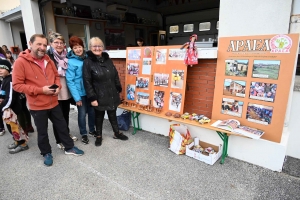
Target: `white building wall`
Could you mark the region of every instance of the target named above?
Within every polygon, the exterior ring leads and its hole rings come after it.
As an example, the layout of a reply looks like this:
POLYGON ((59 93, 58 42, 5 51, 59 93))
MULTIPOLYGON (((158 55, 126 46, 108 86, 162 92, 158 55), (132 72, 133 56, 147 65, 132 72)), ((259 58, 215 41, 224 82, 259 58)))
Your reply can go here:
POLYGON ((10 1, 6 0, 0 0, 0 6, 1 4, 0 8, 0 12, 3 11, 7 11, 12 9, 20 5, 20 0, 8 0, 10 1))
MULTIPOLYGON (((299 106, 300 98, 300 93, 299 91, 295 91, 292 96, 291 111, 289 118, 289 126, 290 136, 288 142, 287 150, 286 154, 289 156, 294 157, 300 159, 300 128, 299 118, 300 104, 299 106)), ((300 33, 300 0, 293 0, 293 4, 291 21, 290 28, 290 33, 300 33)), ((295 79, 295 85, 300 85, 300 76, 296 76, 295 79)))
POLYGON ((26 34, 26 38, 28 42, 33 34, 41 34, 43 33, 41 23, 40 14, 39 10, 38 3, 37 1, 25 0, 20 0, 21 7, 22 13, 23 22, 26 34))
POLYGON ((219 37, 234 36, 256 35, 279 34, 287 34, 289 29, 289 23, 291 12, 292 4, 292 0, 251 0, 220 0, 219 32, 219 37))
POLYGON ((3 20, 0 20, 0 46, 5 45, 9 48, 9 47, 14 46, 13 43, 13 38, 11 34, 10 26, 11 25, 3 20))

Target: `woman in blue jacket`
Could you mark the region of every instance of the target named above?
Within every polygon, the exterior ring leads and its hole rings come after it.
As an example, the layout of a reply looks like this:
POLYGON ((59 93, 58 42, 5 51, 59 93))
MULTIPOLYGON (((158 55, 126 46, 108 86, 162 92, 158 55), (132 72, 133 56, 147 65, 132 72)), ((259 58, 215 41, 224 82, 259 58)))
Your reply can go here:
POLYGON ((82 138, 82 142, 85 144, 89 144, 89 140, 87 136, 86 123, 86 114, 88 114, 89 135, 95 136, 95 117, 94 108, 90 106, 90 103, 87 98, 85 89, 83 83, 82 73, 83 69, 83 61, 87 56, 84 50, 83 42, 80 38, 76 36, 72 36, 69 41, 69 45, 71 49, 67 55, 68 59, 68 67, 66 71, 66 79, 67 85, 72 96, 76 103, 78 111, 78 124, 82 138))

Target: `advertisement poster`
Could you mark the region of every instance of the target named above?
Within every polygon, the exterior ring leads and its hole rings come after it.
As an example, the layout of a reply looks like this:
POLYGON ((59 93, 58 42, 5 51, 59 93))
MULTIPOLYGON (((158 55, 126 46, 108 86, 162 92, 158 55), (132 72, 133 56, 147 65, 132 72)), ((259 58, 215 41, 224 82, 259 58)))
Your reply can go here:
POLYGON ((136 80, 136 88, 144 89, 148 90, 149 84, 149 78, 145 77, 137 77, 136 80))
POLYGON ((273 107, 249 103, 247 108, 247 112, 246 117, 248 121, 255 123, 266 125, 270 124, 272 119, 273 111, 273 107))
POLYGON ((126 52, 128 52, 128 60, 140 60, 141 56, 141 50, 139 49, 130 49, 126 52))
POLYGON ((280 61, 268 60, 254 60, 253 67, 252 77, 258 78, 262 78, 271 79, 277 80, 278 78, 280 66, 280 61))
POLYGON ((166 57, 167 49, 157 49, 156 52, 156 64, 166 64, 166 57))
POLYGON ((154 86, 159 86, 168 87, 169 79, 169 74, 154 73, 154 86))
POLYGON ((169 108, 169 110, 175 111, 178 112, 181 110, 182 100, 182 94, 174 92, 170 92, 169 108))
POLYGON ((298 56, 299 46, 299 34, 275 34, 273 35, 237 36, 231 37, 220 37, 218 44, 218 53, 214 93, 212 119, 218 120, 237 119, 244 126, 261 130, 265 132, 261 138, 267 140, 280 143, 281 141, 288 101, 290 94, 290 90, 296 66, 295 64, 298 56))
POLYGON ((238 76, 245 77, 247 76, 248 68, 248 60, 225 60, 225 75, 230 76, 238 76))
POLYGON ((124 30, 116 29, 105 29, 105 39, 106 49, 109 50, 125 49, 125 34, 124 30))
POLYGON ((151 73, 151 69, 152 59, 150 58, 143 58, 143 61, 142 74, 150 75, 151 73))
POLYGON ((172 70, 172 79, 171 88, 177 88, 181 89, 183 88, 184 78, 184 70, 172 70))
POLYGON ((153 106, 156 108, 163 108, 164 104, 164 99, 165 93, 164 91, 154 90, 153 102, 153 106))
POLYGON ((135 100, 135 85, 129 85, 131 84, 127 85, 126 95, 126 99, 129 100, 135 100))
POLYGON ((128 63, 127 66, 127 71, 129 75, 138 75, 139 73, 139 64, 137 63, 128 63))
POLYGON ((240 101, 233 99, 227 98, 223 98, 222 100, 221 113, 226 115, 237 116, 235 117, 240 117, 242 116, 243 106, 244 103, 241 101, 240 101))
POLYGON ((229 79, 225 79, 224 81, 224 85, 223 94, 227 96, 232 96, 245 97, 246 82, 244 81, 235 80, 229 79))
POLYGON ((265 101, 274 102, 277 88, 277 84, 266 83, 262 82, 251 82, 249 97, 249 98, 259 100, 265 101))
POLYGON ((136 102, 141 105, 149 105, 149 93, 139 92, 137 92, 137 98, 136 102))
POLYGON ((169 54, 168 59, 171 60, 182 60, 183 62, 186 53, 186 49, 169 49, 169 54))
POLYGON ((144 52, 144 58, 151 58, 152 57, 152 53, 151 48, 147 47, 145 47, 144 52))

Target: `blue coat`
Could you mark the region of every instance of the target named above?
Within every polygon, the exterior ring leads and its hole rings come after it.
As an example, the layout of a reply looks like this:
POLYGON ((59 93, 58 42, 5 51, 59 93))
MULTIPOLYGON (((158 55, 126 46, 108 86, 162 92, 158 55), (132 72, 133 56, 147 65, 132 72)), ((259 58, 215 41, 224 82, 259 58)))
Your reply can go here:
MULTIPOLYGON (((81 97, 84 96, 86 96, 86 92, 84 87, 82 74, 83 70, 83 63, 84 59, 74 54, 73 50, 69 51, 67 56, 68 60, 68 68, 66 71, 66 77, 67 85, 71 94, 75 101, 76 102, 81 101, 81 97)), ((85 58, 88 56, 84 53, 85 54, 85 58)))

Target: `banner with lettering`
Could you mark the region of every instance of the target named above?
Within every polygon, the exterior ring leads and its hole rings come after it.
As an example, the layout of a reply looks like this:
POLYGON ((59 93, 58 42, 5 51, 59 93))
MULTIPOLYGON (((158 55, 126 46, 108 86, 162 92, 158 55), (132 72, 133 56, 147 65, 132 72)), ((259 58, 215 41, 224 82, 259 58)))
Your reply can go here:
POLYGON ((225 37, 219 39, 217 68, 216 75, 212 118, 222 120, 232 118, 237 119, 243 125, 259 129, 266 132, 261 138, 280 143, 282 134, 287 106, 293 78, 295 74, 299 42, 299 34, 287 34, 285 35, 265 35, 253 36, 231 37, 225 37))

